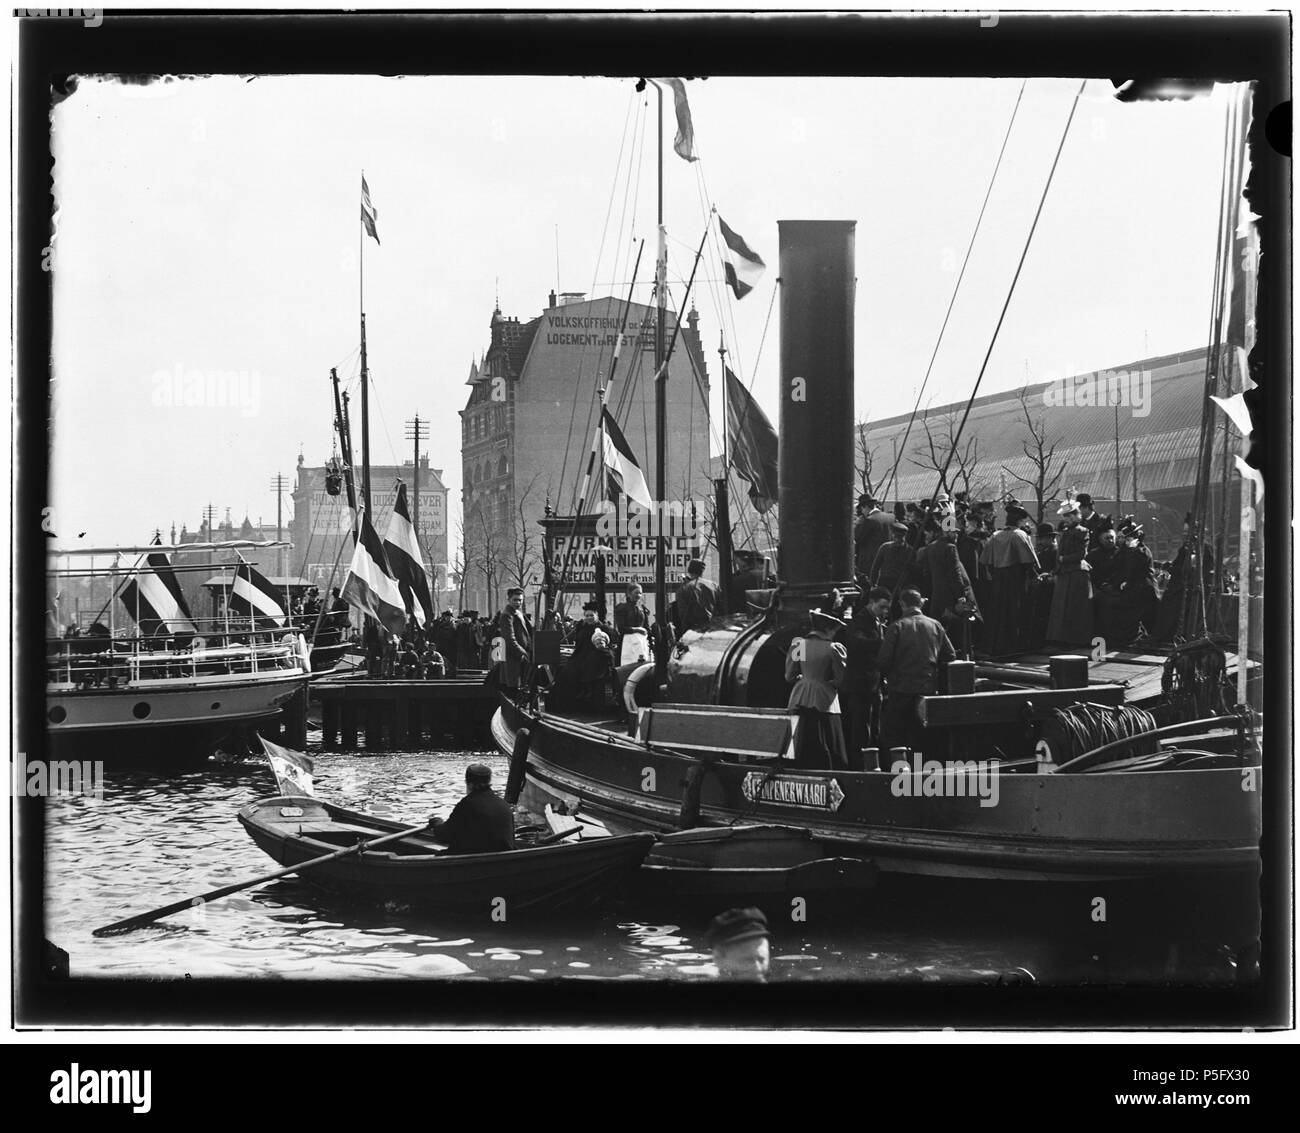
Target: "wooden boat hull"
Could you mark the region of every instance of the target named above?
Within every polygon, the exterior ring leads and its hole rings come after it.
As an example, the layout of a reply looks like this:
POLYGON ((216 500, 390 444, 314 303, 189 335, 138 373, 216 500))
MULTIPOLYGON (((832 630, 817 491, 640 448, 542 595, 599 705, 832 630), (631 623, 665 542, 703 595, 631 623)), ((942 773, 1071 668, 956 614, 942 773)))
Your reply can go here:
POLYGON ((191 762, 203 760, 238 728, 277 718, 283 705, 304 687, 305 675, 297 673, 239 681, 201 678, 193 683, 47 691, 46 713, 48 741, 53 758, 113 762, 191 762))
MULTIPOLYGON (((655 841, 650 834, 634 834, 496 853, 450 855, 430 839, 419 835, 315 867, 302 876, 312 884, 360 901, 393 903, 417 909, 481 917, 488 923, 508 923, 520 913, 580 913, 597 907, 625 885, 655 841)), ((256 844, 281 865, 290 866, 364 840, 403 829, 404 825, 327 804, 315 799, 278 797, 249 804, 238 813, 239 820, 256 844)))
MULTIPOLYGON (((981 798, 903 794, 892 773, 778 769, 765 763, 717 762, 702 784, 699 824, 720 826, 739 821, 802 826, 827 845, 846 845, 846 852, 871 858, 884 873, 1028 881, 1086 881, 1240 874, 1245 885, 1259 870, 1261 769, 1257 768, 1159 771, 1136 774, 999 774, 996 806, 981 798)), ((505 697, 493 723, 494 741, 508 755, 520 727, 532 733, 522 804, 540 813, 547 802, 570 812, 580 808, 615 831, 640 830, 670 831, 678 827, 684 781, 697 759, 645 746, 594 726, 546 714, 533 715, 505 697)))
POLYGON ((851 905, 875 886, 879 871, 874 862, 860 857, 833 854, 805 829, 771 826, 699 828, 662 836, 638 870, 635 900, 650 902, 688 901, 709 903, 717 909, 728 905, 771 904, 774 915, 789 916, 792 900, 812 901, 828 908, 834 904, 851 905))

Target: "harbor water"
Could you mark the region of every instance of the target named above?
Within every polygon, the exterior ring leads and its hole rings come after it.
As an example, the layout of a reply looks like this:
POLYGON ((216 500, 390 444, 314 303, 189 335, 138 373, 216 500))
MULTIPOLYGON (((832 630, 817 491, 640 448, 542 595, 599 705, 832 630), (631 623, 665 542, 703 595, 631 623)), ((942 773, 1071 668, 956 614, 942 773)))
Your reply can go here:
MULTIPOLYGON (((47 940, 67 952, 73 977, 294 979, 689 980, 714 976, 703 938, 710 912, 694 910, 644 919, 644 911, 621 904, 583 922, 520 925, 452 922, 426 911, 340 904, 296 877, 286 877, 183 912, 131 933, 96 939, 91 930, 122 918, 272 871, 278 867, 252 843, 235 816, 241 806, 276 792, 266 763, 251 759, 164 772, 106 768, 102 794, 46 798, 45 888, 47 940)), ((941 899, 891 903, 887 887, 846 920, 773 923, 771 981, 834 979, 899 984, 1059 984, 1106 983, 1229 985, 1246 977, 1239 953, 1224 940, 1179 941, 1160 928, 1124 935, 1089 918, 1086 907, 1063 909, 1035 900, 1018 901, 1020 917, 960 885, 941 899)), ((494 753, 326 753, 315 755, 317 792, 323 799, 415 825, 434 813, 445 814, 462 794, 465 764, 488 762, 499 790, 506 780, 506 759, 494 753)))

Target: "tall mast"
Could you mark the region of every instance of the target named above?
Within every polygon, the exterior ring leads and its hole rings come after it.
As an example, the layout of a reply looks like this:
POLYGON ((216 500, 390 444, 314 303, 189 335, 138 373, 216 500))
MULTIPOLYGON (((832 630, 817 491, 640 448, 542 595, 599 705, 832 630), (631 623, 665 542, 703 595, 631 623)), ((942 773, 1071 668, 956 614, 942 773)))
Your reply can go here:
MULTIPOLYGON (((367 516, 371 513, 371 491, 369 437, 369 385, 364 304, 364 248, 365 226, 361 225, 359 229, 359 298, 360 332, 361 394, 362 492, 363 503, 367 516)), ((362 181, 364 185, 364 170, 362 170, 362 181)))
POLYGON ((660 678, 666 673, 667 651, 667 607, 665 565, 666 546, 662 530, 663 501, 666 495, 666 396, 665 337, 667 304, 666 299, 666 243, 664 227, 663 190, 664 149, 663 122, 664 109, 662 84, 655 83, 658 100, 657 179, 657 219, 659 244, 656 278, 657 313, 654 356, 656 369, 655 388, 656 497, 660 518, 656 543, 655 570, 655 600, 656 618, 660 626, 661 648, 657 650, 657 668, 660 678))

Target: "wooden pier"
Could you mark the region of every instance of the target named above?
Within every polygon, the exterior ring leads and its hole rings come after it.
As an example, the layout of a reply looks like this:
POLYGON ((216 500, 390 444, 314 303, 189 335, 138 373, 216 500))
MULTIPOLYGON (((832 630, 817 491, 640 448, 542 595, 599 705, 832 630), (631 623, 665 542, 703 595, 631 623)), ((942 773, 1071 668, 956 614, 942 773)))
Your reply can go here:
POLYGON ((490 722, 497 706, 497 692, 479 676, 433 680, 370 679, 354 677, 313 681, 310 688, 312 702, 320 707, 322 727, 321 742, 322 750, 380 750, 475 749, 491 747, 490 722))

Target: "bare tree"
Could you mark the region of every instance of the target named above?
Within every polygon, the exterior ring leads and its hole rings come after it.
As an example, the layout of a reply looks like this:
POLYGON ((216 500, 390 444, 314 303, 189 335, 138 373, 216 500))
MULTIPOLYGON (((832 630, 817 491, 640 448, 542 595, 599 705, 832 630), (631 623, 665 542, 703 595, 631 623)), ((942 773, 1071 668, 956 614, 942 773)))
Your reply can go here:
POLYGON ((978 471, 981 463, 978 438, 974 436, 959 438, 959 415, 954 411, 949 411, 932 427, 928 412, 921 420, 924 437, 917 440, 910 462, 923 469, 932 470, 940 477, 939 490, 951 493, 962 491, 971 496, 983 490, 984 482, 978 471))
POLYGON ((542 567, 542 538, 539 532, 538 516, 532 513, 540 506, 529 502, 540 474, 534 476, 522 493, 517 497, 510 519, 510 529, 504 534, 502 551, 507 576, 514 586, 525 588, 542 567))
POLYGON ((462 554, 463 558, 463 588, 468 588, 475 577, 481 578, 485 592, 486 604, 490 607, 498 602, 499 582, 503 565, 502 538, 481 499, 471 505, 463 526, 462 554))
POLYGON ((881 470, 881 474, 877 474, 874 449, 868 443, 868 423, 865 418, 859 420, 856 425, 855 470, 858 480, 860 494, 876 497, 878 492, 890 478, 889 470, 881 470))
POLYGON ((1010 478, 1026 486, 1034 495, 1037 509, 1036 522, 1043 522, 1046 500, 1054 495, 1058 489, 1068 466, 1068 461, 1057 462, 1054 455, 1060 442, 1047 443, 1047 438, 1044 415, 1040 413, 1035 417, 1031 412, 1023 389, 1019 398, 1025 424, 1026 433, 1022 439, 1022 450, 1027 458, 1030 476, 1023 476, 1002 465, 1003 472, 1010 478))

